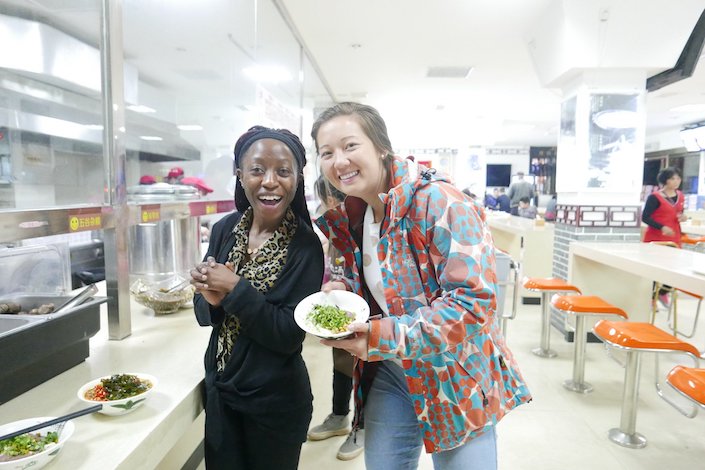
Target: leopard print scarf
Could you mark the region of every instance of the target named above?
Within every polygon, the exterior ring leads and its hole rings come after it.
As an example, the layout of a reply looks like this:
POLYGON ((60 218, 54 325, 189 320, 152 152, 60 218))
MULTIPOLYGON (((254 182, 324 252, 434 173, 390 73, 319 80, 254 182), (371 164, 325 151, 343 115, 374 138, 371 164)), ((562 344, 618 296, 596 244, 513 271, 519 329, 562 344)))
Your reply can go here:
MULTIPOLYGON (((289 245, 298 226, 297 218, 291 208, 288 209, 280 226, 274 234, 266 241, 264 245, 251 255, 247 254, 249 235, 253 215, 251 207, 246 210, 238 224, 233 228, 233 232, 235 240, 234 245, 228 257, 228 261, 232 263, 236 274, 248 280, 257 291, 264 293, 272 288, 279 276, 286 262, 289 245)), ((219 332, 216 356, 217 372, 223 372, 240 331, 240 322, 236 315, 227 314, 219 332)))

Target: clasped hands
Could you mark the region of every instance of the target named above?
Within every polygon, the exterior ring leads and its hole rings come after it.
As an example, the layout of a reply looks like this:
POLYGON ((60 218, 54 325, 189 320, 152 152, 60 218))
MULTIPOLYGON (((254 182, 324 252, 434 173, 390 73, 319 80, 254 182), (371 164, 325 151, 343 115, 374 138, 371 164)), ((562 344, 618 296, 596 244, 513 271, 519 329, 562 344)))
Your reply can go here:
POLYGON ((217 263, 214 257, 208 257, 205 261, 200 263, 190 270, 191 279, 191 283, 195 288, 197 292, 201 294, 208 303, 214 306, 219 306, 225 297, 235 286, 240 278, 234 271, 232 264, 229 261, 224 264, 217 263))
MULTIPOLYGON (((354 331, 354 335, 345 339, 331 340, 322 339, 320 344, 345 350, 351 354, 365 361, 368 359, 368 349, 369 331, 370 327, 369 323, 353 323, 347 326, 349 331, 354 331)), ((321 290, 324 292, 329 292, 332 290, 347 290, 345 284, 339 281, 331 281, 324 284, 321 290)))

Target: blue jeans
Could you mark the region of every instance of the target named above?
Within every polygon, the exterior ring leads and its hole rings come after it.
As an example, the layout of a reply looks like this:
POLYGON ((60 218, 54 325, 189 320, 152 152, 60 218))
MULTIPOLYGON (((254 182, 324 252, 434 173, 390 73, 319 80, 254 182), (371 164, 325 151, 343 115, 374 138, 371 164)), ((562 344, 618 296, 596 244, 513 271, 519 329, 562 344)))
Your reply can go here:
MULTIPOLYGON (((423 446, 422 437, 402 368, 393 362, 385 361, 379 367, 364 407, 365 425, 365 465, 368 470, 397 470, 416 469, 423 446)), ((457 448, 432 455, 435 470, 495 470, 497 466, 496 437, 494 427, 493 429, 457 448)))

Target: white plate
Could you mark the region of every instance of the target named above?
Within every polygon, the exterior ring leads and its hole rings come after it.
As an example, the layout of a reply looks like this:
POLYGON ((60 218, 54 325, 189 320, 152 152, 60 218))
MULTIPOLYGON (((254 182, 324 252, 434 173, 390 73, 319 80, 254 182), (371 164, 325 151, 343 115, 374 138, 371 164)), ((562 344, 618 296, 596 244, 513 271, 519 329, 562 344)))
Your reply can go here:
MULTIPOLYGON (((71 421, 66 421, 64 426, 60 433, 58 443, 49 445, 41 452, 28 456, 6 462, 0 462, 0 469, 5 470, 5 469, 20 470, 31 468, 37 470, 45 466, 57 455, 74 432, 74 423, 71 421)), ((14 422, 0 426, 0 435, 7 434, 17 430, 54 419, 54 417, 37 417, 14 422)), ((50 431, 58 431, 59 425, 55 425, 34 432, 38 432, 43 435, 50 431)))
POLYGON ((349 332, 334 333, 327 329, 316 326, 307 318, 309 313, 313 310, 314 305, 332 305, 355 314, 355 318, 353 322, 363 323, 367 321, 370 313, 369 306, 363 298, 351 292, 340 290, 334 290, 327 293, 319 292, 310 295, 302 300, 296 307, 294 313, 295 320, 300 327, 306 332, 325 339, 339 339, 353 334, 349 332))
POLYGON ((153 376, 145 373, 123 372, 119 374, 125 374, 134 375, 143 380, 147 380, 152 383, 152 387, 143 393, 130 397, 122 399, 105 401, 89 400, 85 398, 85 393, 96 385, 100 383, 103 378, 109 378, 110 375, 95 379, 83 385, 77 392, 77 397, 82 401, 89 404, 103 404, 103 408, 98 412, 100 413, 113 416, 126 414, 143 405, 146 400, 152 393, 157 385, 157 379, 153 376))

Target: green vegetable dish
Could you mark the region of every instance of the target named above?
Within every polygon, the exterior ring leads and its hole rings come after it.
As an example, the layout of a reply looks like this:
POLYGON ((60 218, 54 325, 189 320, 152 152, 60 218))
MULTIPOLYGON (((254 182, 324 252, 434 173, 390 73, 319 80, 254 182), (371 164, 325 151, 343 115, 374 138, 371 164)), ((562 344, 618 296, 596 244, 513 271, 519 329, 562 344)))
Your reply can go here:
POLYGON ((42 436, 40 433, 27 433, 13 438, 0 441, 0 462, 5 462, 26 457, 30 455, 44 451, 45 447, 50 444, 58 443, 58 433, 54 432, 49 432, 42 436))
POLYGON ((335 334, 347 331, 347 326, 355 319, 355 315, 351 312, 343 310, 337 306, 327 305, 315 304, 312 311, 307 315, 307 319, 315 326, 326 329, 335 334))
POLYGON ((152 383, 147 380, 143 380, 134 375, 128 374, 117 374, 107 378, 101 379, 100 383, 85 392, 84 397, 89 400, 98 401, 107 401, 118 400, 135 396, 145 392, 152 387, 152 383))

